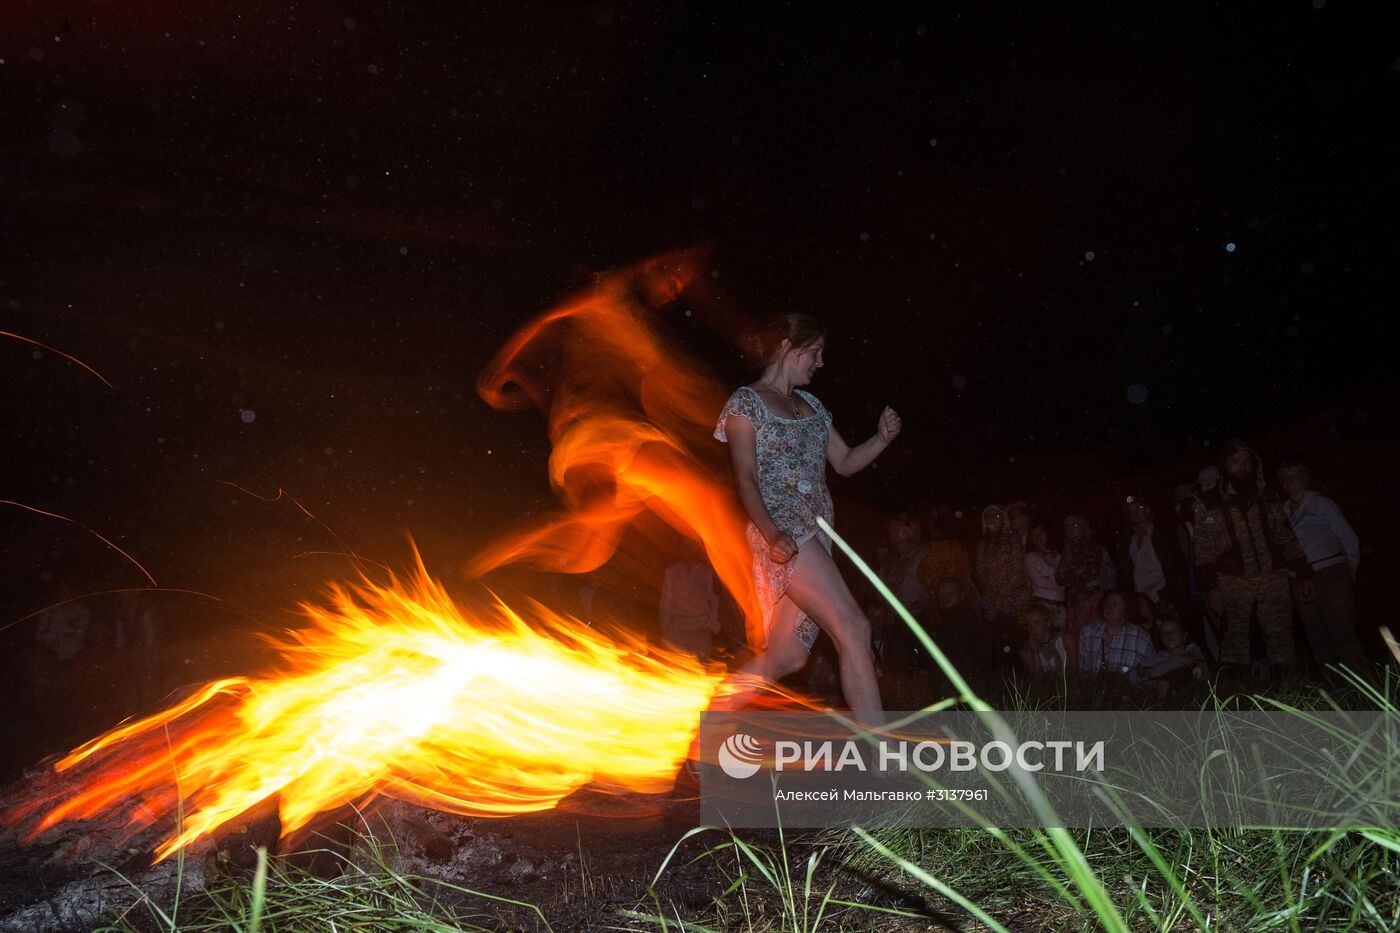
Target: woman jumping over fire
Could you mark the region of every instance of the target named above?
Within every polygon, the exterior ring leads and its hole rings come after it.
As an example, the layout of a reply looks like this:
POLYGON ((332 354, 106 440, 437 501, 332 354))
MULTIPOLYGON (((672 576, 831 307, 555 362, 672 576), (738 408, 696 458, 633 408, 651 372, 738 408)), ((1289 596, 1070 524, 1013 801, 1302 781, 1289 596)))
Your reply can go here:
POLYGON ((738 495, 750 520, 746 536, 753 555, 753 574, 767 638, 756 657, 741 668, 739 673, 777 680, 803 668, 820 627, 830 635, 838 651, 842 692, 857 719, 874 725, 882 710, 870 640, 870 623, 845 584, 831 556, 831 539, 816 526, 819 515, 831 524, 834 510, 825 479, 825 463, 846 477, 866 468, 898 436, 902 422, 890 407, 882 410, 876 435, 856 447, 849 447, 832 425, 831 415, 814 396, 796 388, 808 384, 823 362, 825 331, 821 324, 804 313, 780 314, 757 337, 757 355, 765 368, 760 379, 733 392, 720 417, 714 437, 730 445, 738 495))

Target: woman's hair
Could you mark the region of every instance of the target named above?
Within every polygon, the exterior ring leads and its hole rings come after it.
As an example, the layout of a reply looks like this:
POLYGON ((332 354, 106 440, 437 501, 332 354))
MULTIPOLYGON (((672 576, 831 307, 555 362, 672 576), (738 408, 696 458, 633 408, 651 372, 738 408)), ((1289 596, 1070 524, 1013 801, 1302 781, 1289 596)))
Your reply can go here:
POLYGON ((1100 602, 1100 617, 1102 617, 1102 607, 1110 598, 1117 598, 1123 604, 1125 616, 1125 621, 1135 621, 1130 612, 1131 602, 1127 591, 1120 588, 1116 588, 1105 591, 1102 596, 1100 602))
POLYGON ((1039 603, 1032 603, 1019 611, 1017 615, 1017 622, 1023 628, 1028 628, 1032 619, 1038 617, 1043 618, 1047 623, 1053 625, 1054 615, 1048 607, 1039 603))
POLYGON ((1055 551, 1055 538, 1046 522, 1041 521, 1037 519, 1033 519, 1033 523, 1030 529, 1027 543, 1029 544, 1029 538, 1033 537, 1037 531, 1043 531, 1046 535, 1046 550, 1055 551))
POLYGON ((1311 470, 1304 461, 1294 459, 1290 459, 1280 462, 1275 472, 1275 476, 1285 469, 1292 469, 1301 471, 1304 475, 1306 488, 1319 493, 1330 498, 1336 498, 1327 484, 1314 478, 1311 470))
MULTIPOLYGON (((1086 547, 1093 542, 1093 530, 1087 519, 1077 514, 1070 514, 1065 517, 1063 525, 1067 526, 1074 521, 1080 523, 1084 529, 1084 533, 1080 541, 1079 547, 1086 547)), ((1064 545, 1067 551, 1074 546, 1069 537, 1068 531, 1064 531, 1064 545)))
POLYGON ((1166 617, 1159 622, 1154 638, 1154 642, 1158 647, 1162 647, 1162 636, 1168 627, 1175 627, 1182 635, 1183 644, 1188 644, 1190 640, 1185 627, 1180 621, 1173 617, 1166 617))
POLYGON ((788 340, 794 349, 805 348, 826 336, 826 329, 816 318, 801 312, 790 312, 773 316, 761 327, 746 338, 745 347, 746 355, 759 366, 766 366, 774 360, 784 339, 788 340))

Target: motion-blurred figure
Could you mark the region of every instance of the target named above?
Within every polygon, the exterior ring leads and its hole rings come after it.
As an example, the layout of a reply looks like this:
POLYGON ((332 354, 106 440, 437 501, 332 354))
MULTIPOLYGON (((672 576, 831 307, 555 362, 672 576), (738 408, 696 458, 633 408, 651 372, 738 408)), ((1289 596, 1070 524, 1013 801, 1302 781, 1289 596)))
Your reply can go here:
POLYGON ((698 560, 674 562, 667 567, 662 585, 659 610, 661 631, 667 644, 677 651, 690 653, 703 663, 710 658, 713 638, 720 631, 719 598, 715 588, 715 576, 712 568, 708 563, 698 560))

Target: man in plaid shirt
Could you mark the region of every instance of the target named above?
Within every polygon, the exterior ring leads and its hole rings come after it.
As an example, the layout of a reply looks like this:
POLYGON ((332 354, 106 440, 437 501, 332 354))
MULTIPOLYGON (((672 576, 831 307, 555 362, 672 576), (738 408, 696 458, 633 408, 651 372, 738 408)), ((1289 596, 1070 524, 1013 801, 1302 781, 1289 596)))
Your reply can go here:
POLYGON ((1148 633, 1139 626, 1126 620, 1126 603, 1122 593, 1112 592, 1104 596, 1100 608, 1101 618, 1083 625, 1078 636, 1078 653, 1080 672, 1088 674, 1109 673, 1124 676, 1135 682, 1142 680, 1137 668, 1141 660, 1155 652, 1155 647, 1148 633))

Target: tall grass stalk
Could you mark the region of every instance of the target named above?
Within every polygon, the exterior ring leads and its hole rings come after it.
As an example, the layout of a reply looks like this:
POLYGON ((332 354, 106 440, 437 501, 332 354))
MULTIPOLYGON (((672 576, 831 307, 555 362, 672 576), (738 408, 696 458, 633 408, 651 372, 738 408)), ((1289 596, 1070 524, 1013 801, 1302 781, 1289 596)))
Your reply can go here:
POLYGON ((769 918, 778 929, 792 933, 815 933, 842 918, 836 929, 849 929, 845 912, 855 911, 872 919, 876 916, 921 919, 923 915, 913 911, 847 900, 835 896, 836 879, 822 889, 816 877, 828 850, 824 847, 814 847, 803 861, 800 878, 791 871, 795 860, 780 826, 777 849, 772 850, 740 837, 735 831, 703 826, 689 830, 671 847, 647 887, 656 912, 622 911, 624 918, 651 923, 666 931, 673 922, 680 931, 708 931, 714 929, 770 929, 769 918), (685 843, 694 837, 721 832, 725 838, 693 855, 688 864, 708 861, 723 871, 724 885, 719 899, 737 895, 741 925, 736 927, 725 915, 718 918, 718 928, 665 915, 656 886, 685 843), (758 899, 777 901, 777 916, 771 919, 765 910, 760 923, 751 904, 758 899), (733 874, 727 869, 725 855, 733 859, 733 874))
MULTIPOLYGON (((1059 822, 1050 803, 1032 775, 1020 769, 1015 769, 1012 776, 1030 804, 1047 828, 1041 831, 1049 841, 1049 848, 1042 845, 1069 879, 1106 930, 1127 932, 1127 927, 1113 901, 1089 865, 1082 851, 1064 828, 1052 825, 1059 822)), ((965 680, 922 627, 851 546, 839 536, 823 518, 818 517, 817 522, 897 613, 953 686, 963 702, 984 718, 998 738, 1014 746, 1017 742, 1009 727, 993 708, 973 692, 965 680)))

